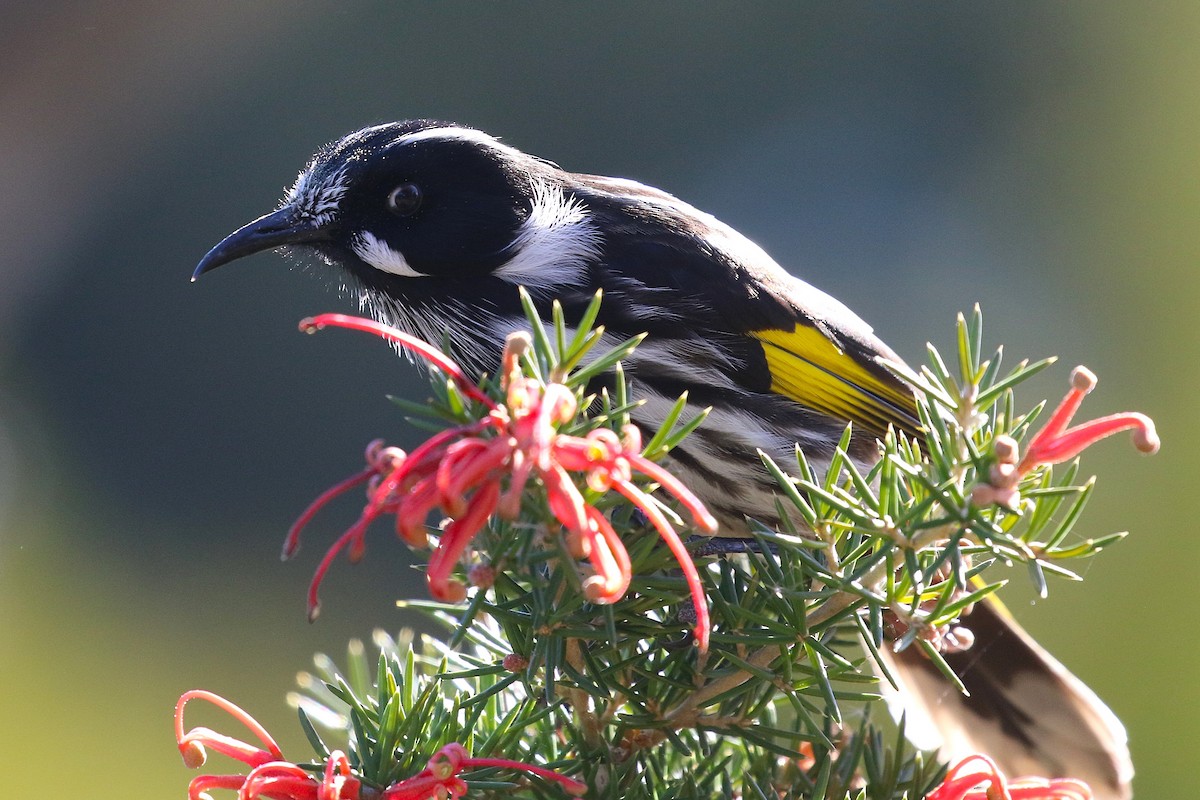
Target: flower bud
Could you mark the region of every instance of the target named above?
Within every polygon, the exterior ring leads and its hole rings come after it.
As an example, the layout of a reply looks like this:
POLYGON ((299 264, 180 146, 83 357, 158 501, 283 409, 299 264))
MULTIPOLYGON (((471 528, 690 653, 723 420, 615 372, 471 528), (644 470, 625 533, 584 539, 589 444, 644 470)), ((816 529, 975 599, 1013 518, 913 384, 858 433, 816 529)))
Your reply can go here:
POLYGON ((998 435, 993 442, 993 449, 998 462, 1005 464, 1015 464, 1019 457, 1019 445, 1013 437, 1006 435, 998 435))
POLYGON ((524 672, 528 667, 530 662, 527 657, 514 653, 510 653, 503 658, 502 665, 505 670, 513 673, 524 672))
POLYGON ((474 564, 468 571, 468 580, 472 586, 482 589, 488 589, 494 585, 496 574, 495 568, 490 565, 482 564, 474 564))

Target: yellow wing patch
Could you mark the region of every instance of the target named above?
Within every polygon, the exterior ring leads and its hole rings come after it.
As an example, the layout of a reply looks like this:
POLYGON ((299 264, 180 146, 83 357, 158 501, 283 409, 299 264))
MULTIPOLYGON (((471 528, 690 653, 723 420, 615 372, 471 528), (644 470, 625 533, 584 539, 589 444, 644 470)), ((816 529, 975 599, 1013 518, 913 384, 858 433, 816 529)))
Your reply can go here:
POLYGON ((918 428, 912 395, 899 384, 887 381, 869 371, 813 327, 797 324, 793 331, 773 329, 757 331, 750 334, 761 341, 772 380, 771 390, 815 410, 851 421, 869 430, 881 433, 891 424, 912 434, 918 428))

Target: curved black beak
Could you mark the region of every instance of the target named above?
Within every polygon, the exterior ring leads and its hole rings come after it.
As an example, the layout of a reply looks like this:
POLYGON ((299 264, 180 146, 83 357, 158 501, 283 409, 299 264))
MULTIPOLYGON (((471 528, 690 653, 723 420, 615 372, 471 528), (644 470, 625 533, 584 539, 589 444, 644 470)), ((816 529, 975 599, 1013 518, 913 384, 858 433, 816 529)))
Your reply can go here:
POLYGON ((289 205, 263 216, 243 226, 223 239, 204 256, 197 266, 192 277, 193 282, 203 274, 245 256, 288 245, 311 243, 327 239, 329 233, 312 220, 299 218, 293 207, 289 205))

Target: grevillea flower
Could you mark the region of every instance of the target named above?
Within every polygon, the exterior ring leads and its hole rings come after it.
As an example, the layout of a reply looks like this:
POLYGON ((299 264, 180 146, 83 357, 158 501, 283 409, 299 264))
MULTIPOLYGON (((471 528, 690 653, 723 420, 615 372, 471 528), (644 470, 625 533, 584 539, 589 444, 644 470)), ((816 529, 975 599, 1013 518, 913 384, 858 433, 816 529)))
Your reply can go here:
POLYGON ((1092 800, 1093 796, 1087 784, 1075 779, 1026 777, 1008 781, 992 760, 986 756, 978 754, 967 757, 951 767, 941 785, 926 796, 926 800, 1092 800))
POLYGON ((1096 419, 1067 428, 1085 396, 1093 390, 1097 383, 1096 375, 1086 368, 1079 365, 1071 374, 1071 389, 1044 427, 1034 436, 1024 457, 1018 465, 1018 471, 1024 473, 1039 465, 1060 463, 1075 457, 1092 444, 1120 431, 1133 430, 1133 445, 1143 453, 1152 454, 1159 449, 1160 443, 1153 421, 1145 415, 1135 412, 1124 412, 1096 419))
POLYGON ((328 501, 358 485, 367 484, 368 503, 357 521, 329 549, 315 572, 309 594, 310 618, 318 613, 318 586, 336 555, 345 548, 353 561, 362 556, 366 529, 383 514, 394 514, 397 535, 413 547, 429 546, 425 519, 437 508, 449 519, 428 561, 427 580, 432 597, 453 603, 465 598, 466 587, 450 576, 474 537, 493 515, 510 521, 519 515, 523 495, 532 477, 543 486, 551 513, 564 528, 569 552, 589 561, 594 573, 582 582, 585 594, 592 603, 614 603, 624 595, 632 578, 628 552, 604 514, 585 501, 574 476, 580 476, 594 493, 616 490, 644 513, 677 559, 686 578, 696 611, 695 635, 701 650, 707 650, 709 627, 707 601, 696 569, 680 538, 658 503, 632 480, 635 473, 647 477, 685 506, 700 531, 714 532, 718 524, 695 495, 666 470, 643 455, 640 430, 629 425, 619 434, 601 427, 581 437, 559 433, 559 427, 574 419, 578 410, 575 392, 561 382, 542 383, 521 374, 519 359, 531 345, 527 333, 509 336, 502 358, 501 382, 506 402, 498 404, 481 391, 452 360, 428 344, 395 329, 361 318, 329 314, 301 321, 301 329, 310 332, 330 325, 372 332, 421 356, 449 376, 463 394, 483 405, 487 413, 477 421, 438 433, 410 453, 372 441, 366 451, 367 468, 319 495, 293 526, 284 545, 285 559, 297 550, 301 530, 328 501))
POLYGON ((1084 398, 1097 385, 1097 376, 1085 367, 1079 365, 1071 373, 1071 388, 1043 428, 1032 437, 1024 457, 1020 458, 1017 443, 1009 436, 998 436, 993 444, 996 460, 986 482, 975 487, 972 497, 980 505, 997 504, 1016 509, 1020 502, 1020 495, 1016 488, 1021 478, 1039 466, 1061 463, 1077 456, 1094 443, 1124 430, 1132 430, 1134 447, 1145 454, 1154 454, 1161 445, 1153 421, 1146 415, 1135 412, 1118 413, 1068 427, 1084 398))
POLYGON ((461 744, 451 743, 441 748, 429 761, 425 769, 413 776, 380 790, 365 785, 354 774, 348 758, 342 751, 332 751, 321 774, 316 774, 284 759, 277 744, 256 720, 238 706, 211 692, 192 690, 181 696, 176 706, 175 721, 177 744, 187 767, 198 768, 205 763, 207 747, 243 762, 252 769, 244 775, 203 775, 191 780, 188 791, 189 800, 206 800, 211 789, 237 790, 239 800, 262 798, 278 800, 424 800, 437 797, 462 798, 469 787, 459 775, 463 770, 497 768, 534 775, 558 784, 570 795, 580 798, 586 791, 587 785, 543 767, 507 759, 472 758, 461 744), (192 698, 211 702, 247 726, 260 742, 261 747, 200 727, 184 732, 183 713, 186 705, 192 698))
POLYGON ((183 694, 177 702, 174 719, 177 744, 185 764, 191 768, 198 768, 206 762, 209 748, 242 762, 251 768, 247 774, 201 775, 191 781, 188 790, 189 800, 206 800, 211 789, 228 789, 238 791, 240 800, 264 797, 274 800, 358 800, 359 781, 351 776, 348 762, 341 752, 331 754, 323 780, 319 781, 310 773, 285 760, 279 747, 267 731, 250 715, 241 708, 216 694, 201 690, 193 690, 183 694), (259 741, 260 747, 203 727, 197 727, 185 732, 183 718, 185 707, 193 699, 206 701, 225 711, 244 724, 259 741))
POLYGON ((434 797, 460 798, 466 793, 467 783, 457 776, 463 770, 495 767, 533 774, 545 780, 556 782, 571 796, 580 797, 586 793, 586 785, 548 769, 529 764, 504 759, 486 758, 472 758, 461 744, 452 743, 443 747, 432 757, 423 771, 412 777, 388 787, 382 794, 381 800, 423 800, 434 797))

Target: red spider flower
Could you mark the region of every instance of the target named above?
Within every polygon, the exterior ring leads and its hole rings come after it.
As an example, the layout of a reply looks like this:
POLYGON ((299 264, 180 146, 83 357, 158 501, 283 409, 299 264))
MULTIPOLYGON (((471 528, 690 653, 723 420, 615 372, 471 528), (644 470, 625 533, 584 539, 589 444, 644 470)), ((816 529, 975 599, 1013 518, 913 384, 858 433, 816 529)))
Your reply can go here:
POLYGON ((201 775, 191 781, 188 791, 189 800, 206 800, 211 789, 228 789, 238 791, 240 800, 264 797, 273 800, 358 800, 360 784, 351 774, 348 762, 341 752, 331 754, 322 782, 292 762, 284 760, 281 750, 267 731, 251 716, 241 708, 216 694, 201 690, 193 690, 183 694, 177 703, 174 716, 177 744, 186 765, 197 769, 206 762, 208 748, 245 763, 251 768, 247 774, 201 775), (185 733, 183 719, 184 707, 192 698, 207 701, 228 713, 246 726, 262 745, 257 746, 203 727, 195 727, 185 733))
POLYGON ((1119 413, 1082 423, 1072 428, 1067 428, 1083 399, 1097 385, 1097 376, 1086 368, 1079 365, 1071 374, 1071 389, 1043 429, 1034 436, 1024 458, 1017 467, 1021 473, 1027 472, 1037 465, 1061 463, 1072 458, 1097 441, 1124 430, 1133 430, 1133 445, 1143 453, 1152 454, 1159 449, 1160 443, 1153 421, 1145 415, 1135 412, 1119 413))
POLYGON ((1034 777, 1020 778, 1009 782, 991 759, 980 754, 967 757, 951 767, 941 785, 926 796, 926 800, 1092 800, 1093 796, 1089 787, 1081 781, 1068 778, 1049 779, 1034 777))
POLYGON ((559 784, 566 792, 574 797, 580 797, 586 793, 587 785, 545 768, 505 759, 483 758, 472 758, 461 744, 451 743, 442 748, 430 760, 425 770, 412 777, 391 786, 382 793, 381 800, 424 800, 435 797, 461 798, 467 791, 467 783, 457 776, 462 770, 496 767, 528 773, 559 784))
POLYGON ((1023 458, 1019 458, 1019 451, 1015 440, 1006 436, 997 437, 994 446, 997 462, 992 468, 987 482, 976 487, 972 495, 978 504, 996 503, 1015 509, 1021 500, 1016 486, 1022 477, 1039 466, 1059 463, 1072 459, 1094 443, 1124 430, 1133 430, 1133 444, 1142 453, 1153 454, 1159 449, 1160 443, 1153 421, 1144 414, 1133 412, 1118 413, 1068 427, 1084 398, 1096 385, 1097 377, 1084 366, 1077 366, 1071 374, 1071 388, 1043 428, 1033 436, 1023 458))
POLYGON ((596 429, 581 437, 560 433, 558 428, 574 418, 578 410, 574 391, 558 381, 545 384, 522 375, 518 360, 531 345, 527 333, 510 335, 502 357, 502 388, 507 392, 504 404, 495 403, 475 386, 457 364, 428 344, 393 328, 360 318, 329 314, 301 321, 301 330, 314 331, 329 325, 369 331, 413 351, 448 375, 461 392, 486 407, 487 415, 472 423, 440 432, 409 453, 374 442, 366 450, 367 468, 320 495, 294 524, 283 547, 285 559, 297 549, 301 530, 329 500, 360 484, 368 484, 368 502, 358 520, 329 549, 316 571, 308 593, 310 618, 318 612, 318 586, 336 555, 346 548, 352 561, 362 556, 366 529, 383 514, 394 514, 397 534, 415 548, 429 545, 425 519, 437 508, 449 519, 427 564, 427 582, 433 597, 454 603, 465 598, 466 588, 450 576, 472 540, 494 514, 509 520, 517 518, 525 489, 532 477, 543 485, 551 513, 564 528, 570 553, 588 560, 595 574, 583 580, 584 594, 594 603, 612 603, 622 598, 632 578, 628 552, 605 516, 583 498, 573 476, 581 475, 594 493, 614 489, 644 512, 677 559, 686 577, 696 611, 695 637, 702 651, 707 649, 709 630, 707 601, 695 567, 680 538, 658 503, 632 480, 636 472, 652 480, 682 503, 702 531, 715 532, 717 523, 701 503, 677 478, 643 455, 639 429, 629 425, 619 436, 609 429, 596 429))
POLYGON ((469 787, 458 773, 469 769, 501 768, 534 775, 559 784, 570 796, 579 797, 586 792, 587 785, 546 768, 506 759, 472 758, 461 744, 452 743, 440 749, 421 772, 380 791, 365 785, 354 776, 348 757, 340 751, 331 752, 322 775, 318 775, 284 759, 276 743, 255 719, 238 706, 211 692, 192 690, 181 696, 176 706, 175 721, 177 743, 186 765, 196 769, 205 763, 207 746, 252 767, 246 775, 201 775, 191 781, 188 791, 189 800, 206 800, 210 789, 227 789, 237 791, 240 800, 267 798, 271 800, 424 800, 437 797, 462 798, 469 787), (200 726, 184 733, 183 709, 191 699, 201 699, 212 703, 244 723, 264 746, 259 747, 200 726))
POLYGON ((214 693, 203 690, 191 690, 183 694, 177 702, 174 718, 177 744, 186 766, 197 768, 206 762, 208 747, 253 767, 282 759, 282 752, 270 734, 252 717, 237 705, 214 693), (193 699, 199 699, 211 703, 243 723, 261 742, 261 748, 203 727, 196 727, 184 733, 183 715, 186 704, 193 699))

